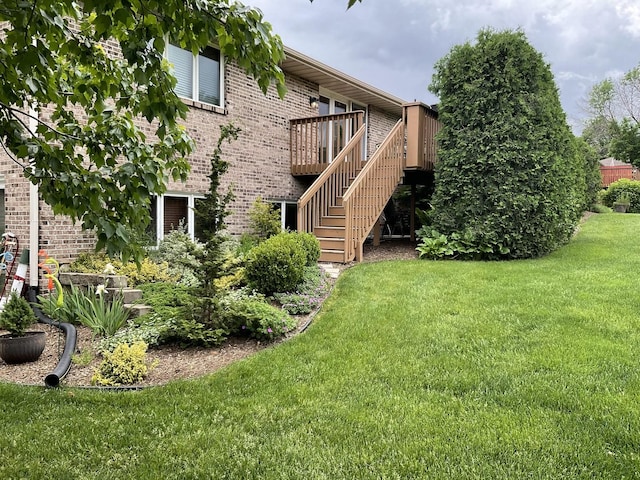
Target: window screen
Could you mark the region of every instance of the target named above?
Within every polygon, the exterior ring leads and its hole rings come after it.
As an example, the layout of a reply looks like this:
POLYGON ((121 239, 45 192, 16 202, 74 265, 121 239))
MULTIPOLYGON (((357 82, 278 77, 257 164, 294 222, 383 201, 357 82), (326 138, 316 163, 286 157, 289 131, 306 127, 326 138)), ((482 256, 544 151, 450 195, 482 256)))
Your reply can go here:
POLYGON ((193 57, 192 53, 173 45, 169 44, 168 49, 168 60, 173 66, 173 70, 172 72, 178 81, 175 90, 177 95, 187 98, 193 98, 193 57))

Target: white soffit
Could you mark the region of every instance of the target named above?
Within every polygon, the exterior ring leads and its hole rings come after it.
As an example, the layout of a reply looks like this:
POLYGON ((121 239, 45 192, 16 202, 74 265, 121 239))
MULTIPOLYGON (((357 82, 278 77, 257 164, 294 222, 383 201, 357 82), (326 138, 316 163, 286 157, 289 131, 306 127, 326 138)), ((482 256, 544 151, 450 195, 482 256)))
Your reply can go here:
POLYGON ((281 67, 285 74, 292 74, 313 82, 326 89, 337 93, 364 105, 371 105, 398 115, 402 115, 402 104, 407 102, 399 98, 356 79, 290 48, 285 46, 285 60, 281 63, 281 67))

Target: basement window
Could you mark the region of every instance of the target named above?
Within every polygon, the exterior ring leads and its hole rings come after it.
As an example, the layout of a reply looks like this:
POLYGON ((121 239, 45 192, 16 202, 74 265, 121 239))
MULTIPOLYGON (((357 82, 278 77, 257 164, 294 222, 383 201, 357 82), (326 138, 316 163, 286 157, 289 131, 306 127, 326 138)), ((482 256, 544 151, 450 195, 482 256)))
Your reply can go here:
POLYGON ((151 236, 155 241, 156 244, 172 231, 182 228, 194 241, 197 237, 196 233, 202 230, 198 224, 199 222, 195 219, 194 208, 195 202, 202 197, 189 194, 168 194, 154 198, 151 203, 151 236))

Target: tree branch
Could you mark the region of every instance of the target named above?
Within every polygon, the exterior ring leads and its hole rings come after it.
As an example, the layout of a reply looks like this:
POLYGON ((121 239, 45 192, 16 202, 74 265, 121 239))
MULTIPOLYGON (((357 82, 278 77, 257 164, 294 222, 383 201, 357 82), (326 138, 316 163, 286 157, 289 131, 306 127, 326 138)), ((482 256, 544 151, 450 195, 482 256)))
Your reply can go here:
POLYGON ((38 122, 39 124, 44 126, 51 131, 60 136, 75 140, 80 140, 80 138, 74 136, 60 131, 56 129, 48 123, 43 121, 36 116, 17 108, 12 107, 1 102, 0 103, 0 108, 3 108, 11 112, 11 117, 15 118, 19 122, 23 125, 24 128, 28 131, 35 137, 35 134, 31 131, 29 127, 16 113, 25 116, 38 122))
POLYGON ((16 164, 21 167, 23 171, 27 169, 27 166, 21 163, 6 146, 4 141, 0 139, 0 144, 2 148, 11 161, 12 161, 16 164))

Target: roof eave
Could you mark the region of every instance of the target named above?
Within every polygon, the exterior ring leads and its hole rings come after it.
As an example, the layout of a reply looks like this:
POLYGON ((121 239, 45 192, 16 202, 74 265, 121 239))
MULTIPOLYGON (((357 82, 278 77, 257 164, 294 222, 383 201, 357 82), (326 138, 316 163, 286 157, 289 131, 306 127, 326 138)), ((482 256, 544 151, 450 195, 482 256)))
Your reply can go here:
POLYGON ((373 106, 397 115, 402 115, 402 105, 407 102, 399 98, 359 80, 288 47, 285 46, 285 53, 286 57, 280 66, 284 71, 315 83, 322 87, 360 103, 373 106))

